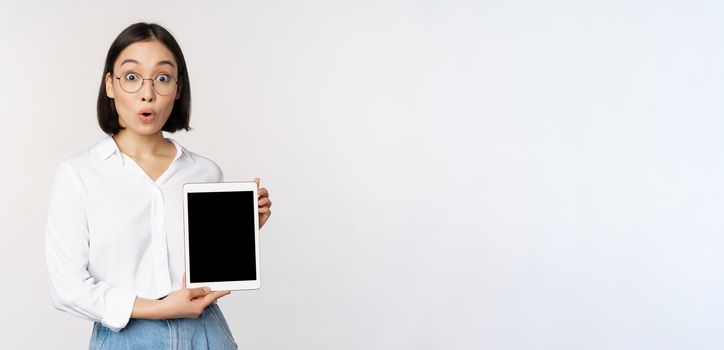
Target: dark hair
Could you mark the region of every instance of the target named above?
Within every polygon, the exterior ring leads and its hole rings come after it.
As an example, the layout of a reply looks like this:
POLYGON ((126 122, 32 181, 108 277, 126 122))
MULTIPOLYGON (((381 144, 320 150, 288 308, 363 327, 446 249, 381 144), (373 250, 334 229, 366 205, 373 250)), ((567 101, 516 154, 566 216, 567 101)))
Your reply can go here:
POLYGON ((173 54, 178 65, 178 81, 181 92, 179 99, 175 99, 171 113, 167 121, 162 128, 163 131, 174 132, 183 129, 189 132, 190 106, 191 102, 190 87, 187 69, 184 57, 179 45, 172 35, 164 28, 159 25, 152 23, 139 22, 131 25, 122 31, 112 43, 107 54, 97 102, 97 114, 99 125, 105 133, 113 135, 126 128, 120 126, 119 119, 113 100, 107 96, 105 79, 107 74, 113 72, 113 66, 121 51, 131 44, 141 41, 158 40, 166 46, 173 54))

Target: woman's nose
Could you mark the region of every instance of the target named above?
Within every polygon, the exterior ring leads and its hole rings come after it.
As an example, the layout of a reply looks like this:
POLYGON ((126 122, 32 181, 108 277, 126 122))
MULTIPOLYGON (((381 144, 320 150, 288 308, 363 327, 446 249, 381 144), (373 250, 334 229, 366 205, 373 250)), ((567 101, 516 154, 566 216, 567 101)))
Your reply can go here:
POLYGON ((142 96, 141 94, 142 100, 143 101, 149 101, 149 102, 153 101, 153 100, 155 96, 155 92, 153 88, 153 83, 154 82, 150 81, 148 83, 144 83, 141 90, 142 96))

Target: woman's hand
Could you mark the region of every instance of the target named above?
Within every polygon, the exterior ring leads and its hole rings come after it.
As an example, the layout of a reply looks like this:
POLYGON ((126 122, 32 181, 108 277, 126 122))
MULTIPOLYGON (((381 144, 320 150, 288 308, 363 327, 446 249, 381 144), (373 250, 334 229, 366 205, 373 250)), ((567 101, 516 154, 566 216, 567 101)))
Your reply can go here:
POLYGON ((259 188, 260 183, 260 179, 258 177, 253 181, 257 182, 259 200, 258 198, 259 224, 260 229, 269 218, 271 214, 270 208, 272 203, 269 197, 269 191, 265 188, 259 188))
POLYGON ((209 292, 207 287, 203 287, 187 289, 185 279, 185 272, 182 278, 182 289, 171 293, 161 301, 162 314, 167 318, 198 318, 203 312, 205 308, 215 300, 231 293, 229 290, 209 292))

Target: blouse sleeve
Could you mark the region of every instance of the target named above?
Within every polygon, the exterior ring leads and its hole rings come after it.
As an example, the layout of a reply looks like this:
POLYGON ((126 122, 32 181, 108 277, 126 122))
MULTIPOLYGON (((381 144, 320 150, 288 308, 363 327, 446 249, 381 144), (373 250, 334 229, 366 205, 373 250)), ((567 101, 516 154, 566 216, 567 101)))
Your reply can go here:
POLYGON ((49 276, 50 295, 53 305, 57 309, 88 320, 98 321, 116 333, 126 326, 130 318, 136 296, 133 291, 115 287, 106 282, 94 279, 87 270, 89 259, 89 235, 83 193, 83 184, 69 163, 65 161, 57 168, 50 196, 45 237, 46 260, 49 276))

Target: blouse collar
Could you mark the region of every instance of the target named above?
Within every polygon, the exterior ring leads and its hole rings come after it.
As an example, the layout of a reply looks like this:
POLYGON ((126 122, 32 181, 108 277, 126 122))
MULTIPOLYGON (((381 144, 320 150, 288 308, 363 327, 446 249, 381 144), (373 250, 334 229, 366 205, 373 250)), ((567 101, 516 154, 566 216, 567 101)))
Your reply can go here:
MULTIPOLYGON (((120 150, 112 136, 113 135, 106 134, 92 149, 92 151, 96 157, 100 162, 104 162, 113 155, 117 156, 121 156, 120 150)), ((173 143, 176 149, 176 154, 172 162, 174 162, 183 155, 193 162, 194 162, 193 158, 188 150, 175 140, 171 138, 165 138, 173 143)))

